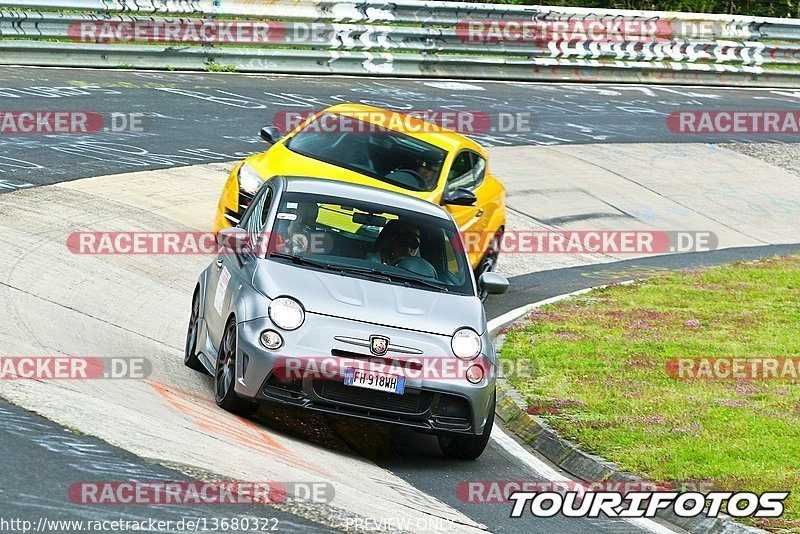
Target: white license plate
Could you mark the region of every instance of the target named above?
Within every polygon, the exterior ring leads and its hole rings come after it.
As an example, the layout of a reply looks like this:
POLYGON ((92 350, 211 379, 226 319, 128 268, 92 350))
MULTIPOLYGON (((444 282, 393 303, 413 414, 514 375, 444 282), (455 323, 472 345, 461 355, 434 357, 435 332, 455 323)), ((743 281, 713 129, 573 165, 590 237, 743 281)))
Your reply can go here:
POLYGON ((344 384, 346 385, 388 392, 402 395, 404 393, 405 377, 361 369, 349 367, 345 368, 344 384))

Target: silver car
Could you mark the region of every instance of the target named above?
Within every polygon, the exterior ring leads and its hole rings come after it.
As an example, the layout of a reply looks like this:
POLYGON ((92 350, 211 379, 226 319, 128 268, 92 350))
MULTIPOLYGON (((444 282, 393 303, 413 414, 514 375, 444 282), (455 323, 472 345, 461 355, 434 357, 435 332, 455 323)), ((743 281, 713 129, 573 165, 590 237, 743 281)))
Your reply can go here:
POLYGON ((254 412, 258 405, 273 403, 401 425, 437 435, 443 453, 450 458, 476 459, 485 449, 493 426, 497 359, 488 333, 483 305, 478 297, 478 286, 491 293, 503 293, 509 283, 497 273, 487 272, 476 283, 456 224, 445 210, 426 201, 388 191, 334 181, 301 177, 275 177, 263 184, 237 226, 217 233, 220 254, 201 274, 194 292, 184 360, 189 368, 213 374, 216 404, 229 411, 246 414, 254 412))

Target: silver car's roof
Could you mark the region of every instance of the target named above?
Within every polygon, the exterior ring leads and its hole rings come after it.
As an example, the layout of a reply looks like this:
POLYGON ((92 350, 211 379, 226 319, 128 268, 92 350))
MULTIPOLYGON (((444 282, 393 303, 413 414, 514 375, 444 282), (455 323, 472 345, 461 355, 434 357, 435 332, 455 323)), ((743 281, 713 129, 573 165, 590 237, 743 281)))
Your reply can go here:
POLYGON ((298 176, 281 176, 273 178, 283 182, 285 191, 290 192, 318 194, 369 202, 411 211, 449 220, 449 214, 442 208, 430 202, 408 195, 380 189, 373 187, 328 179, 298 176))

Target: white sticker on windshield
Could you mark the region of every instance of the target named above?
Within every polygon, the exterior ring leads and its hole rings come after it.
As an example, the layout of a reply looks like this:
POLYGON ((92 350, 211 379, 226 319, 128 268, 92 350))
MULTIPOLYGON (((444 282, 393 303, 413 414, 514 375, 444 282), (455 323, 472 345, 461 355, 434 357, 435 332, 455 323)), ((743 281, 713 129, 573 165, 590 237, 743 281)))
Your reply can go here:
POLYGON ((291 221, 296 220, 297 216, 296 214, 288 213, 278 213, 277 215, 277 219, 285 220, 289 220, 291 221))
POLYGON ((286 204, 286 208, 289 209, 297 209, 298 207, 298 203, 296 202, 287 202, 286 204))
POLYGON ((218 314, 222 315, 222 310, 225 296, 229 282, 231 277, 230 273, 227 269, 227 267, 223 267, 222 271, 219 278, 214 299, 214 307, 218 314))

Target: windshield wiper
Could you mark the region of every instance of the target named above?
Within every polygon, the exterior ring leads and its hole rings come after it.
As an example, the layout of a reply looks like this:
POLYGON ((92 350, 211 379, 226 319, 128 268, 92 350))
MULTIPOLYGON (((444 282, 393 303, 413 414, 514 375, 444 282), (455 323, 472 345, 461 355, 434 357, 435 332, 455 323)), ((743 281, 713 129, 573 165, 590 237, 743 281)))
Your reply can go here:
POLYGON ((392 280, 389 276, 377 269, 367 269, 344 266, 334 264, 326 263, 308 258, 304 256, 300 256, 282 253, 272 253, 268 256, 289 260, 296 264, 301 264, 312 265, 321 268, 338 272, 343 275, 346 273, 354 273, 366 276, 378 280, 392 280))
POLYGON ((269 256, 289 260, 296 264, 304 264, 339 272, 340 274, 351 273, 362 275, 377 280, 394 281, 410 283, 414 283, 439 290, 449 292, 449 290, 444 284, 401 274, 389 273, 377 268, 363 268, 337 265, 323 262, 311 259, 305 256, 300 256, 283 253, 270 253, 269 256))
POLYGON ((331 266, 332 269, 340 270, 343 272, 347 272, 360 274, 389 281, 398 281, 416 283, 440 290, 449 291, 443 284, 438 283, 400 274, 390 273, 377 268, 364 268, 344 266, 331 266))
POLYGON ((443 284, 439 282, 435 282, 401 274, 391 273, 383 273, 387 276, 394 280, 406 282, 415 283, 440 290, 444 290, 445 292, 449 292, 449 289, 443 284))
POLYGON ((375 268, 362 268, 345 266, 338 267, 336 268, 344 272, 354 273, 363 275, 368 276, 375 279, 387 280, 391 280, 391 276, 387 274, 379 269, 375 268))
POLYGON ((269 257, 276 257, 282 259, 286 259, 291 261, 296 264, 304 264, 311 265, 322 268, 327 269, 335 269, 336 267, 330 264, 319 261, 313 260, 303 256, 294 255, 290 254, 273 252, 269 254, 269 257))

